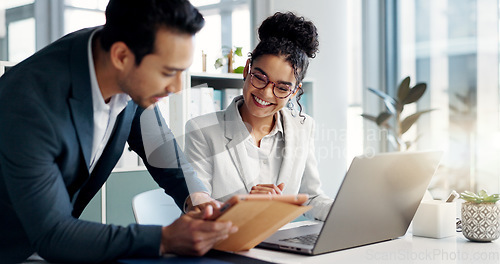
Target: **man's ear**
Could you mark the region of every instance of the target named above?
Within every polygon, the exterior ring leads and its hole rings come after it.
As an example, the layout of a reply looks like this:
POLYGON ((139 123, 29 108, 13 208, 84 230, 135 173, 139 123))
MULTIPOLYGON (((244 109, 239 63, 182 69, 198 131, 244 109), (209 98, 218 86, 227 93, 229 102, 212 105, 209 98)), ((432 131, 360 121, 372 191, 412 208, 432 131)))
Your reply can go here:
POLYGON ((246 64, 243 71, 243 79, 245 80, 247 77, 249 72, 250 66, 250 59, 247 59, 246 64))
POLYGON ((133 54, 126 44, 120 41, 118 42, 113 43, 110 49, 110 58, 111 62, 115 68, 121 71, 125 70, 127 68, 128 64, 132 62, 133 63, 134 58, 133 54))

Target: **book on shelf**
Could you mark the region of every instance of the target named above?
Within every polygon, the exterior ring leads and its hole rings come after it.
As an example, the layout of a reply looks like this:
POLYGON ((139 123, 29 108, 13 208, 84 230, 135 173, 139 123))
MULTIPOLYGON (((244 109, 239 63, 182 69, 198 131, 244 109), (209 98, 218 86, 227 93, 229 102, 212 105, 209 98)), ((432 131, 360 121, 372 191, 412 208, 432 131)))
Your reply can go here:
POLYGON ((224 88, 226 89, 222 89, 223 107, 223 109, 227 108, 227 106, 231 103, 234 98, 242 94, 243 89, 239 88, 224 88))
POLYGON ((214 89, 213 94, 213 102, 215 111, 223 110, 222 106, 222 90, 218 90, 214 89))
POLYGON ((206 86, 206 83, 201 85, 197 86, 191 88, 191 98, 190 105, 189 118, 193 118, 197 116, 216 111, 214 104, 214 88, 206 86))

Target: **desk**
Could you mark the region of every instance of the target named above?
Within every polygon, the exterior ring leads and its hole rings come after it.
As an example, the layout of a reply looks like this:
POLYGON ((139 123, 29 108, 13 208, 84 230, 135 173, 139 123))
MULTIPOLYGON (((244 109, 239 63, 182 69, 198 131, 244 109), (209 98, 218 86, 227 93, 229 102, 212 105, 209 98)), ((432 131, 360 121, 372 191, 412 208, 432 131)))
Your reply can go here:
MULTIPOLYGON (((454 263, 489 264, 496 264, 500 263, 500 239, 493 242, 479 243, 481 242, 470 242, 459 232, 454 236, 440 239, 436 239, 413 236, 411 233, 411 225, 409 230, 405 236, 392 240, 334 252, 315 256, 308 256, 265 249, 255 248, 248 251, 235 253, 242 256, 269 262, 293 264, 298 263, 328 264, 335 263, 393 263, 397 264, 406 263, 441 263, 450 264, 454 263)), ((288 224, 281 229, 284 229, 311 223, 313 221, 302 221, 288 224)), ((231 262, 228 258, 226 261, 231 262)))
MULTIPOLYGON (((256 248, 235 254, 265 261, 279 263, 312 263, 316 264, 327 263, 398 263, 439 263, 452 264, 450 263, 496 264, 500 263, 500 240, 488 243, 471 242, 464 238, 461 233, 457 233, 456 236, 440 239, 436 239, 412 236, 411 229, 406 235, 400 238, 393 240, 335 252, 314 256, 307 256, 264 249, 256 248)), ((134 260, 129 262, 125 261, 119 263, 146 263, 150 264, 165 263, 184 263, 188 262, 195 263, 221 263, 216 261, 199 259, 183 260, 175 257, 172 259, 167 258, 148 260, 134 260)), ((242 260, 234 262, 232 257, 224 259, 225 263, 237 263, 242 260)), ((43 261, 38 262, 25 262, 30 264, 39 263, 47 263, 43 261)))
POLYGON ((436 239, 413 236, 410 232, 400 238, 393 240, 350 249, 314 256, 307 256, 255 248, 249 251, 236 253, 241 255, 266 261, 280 263, 312 263, 316 264, 327 263, 399 263, 476 263, 486 264, 493 263, 497 264, 500 263, 500 240, 487 243, 470 242, 459 233, 455 236, 441 239, 436 239))

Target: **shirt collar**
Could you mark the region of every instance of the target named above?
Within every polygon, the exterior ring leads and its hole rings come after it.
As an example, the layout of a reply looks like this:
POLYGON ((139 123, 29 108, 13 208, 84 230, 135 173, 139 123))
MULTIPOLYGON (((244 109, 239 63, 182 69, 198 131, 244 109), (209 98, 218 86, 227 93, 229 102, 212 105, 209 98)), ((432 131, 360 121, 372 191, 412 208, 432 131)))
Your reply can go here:
POLYGON ((275 118, 275 125, 271 131, 268 135, 268 136, 272 136, 278 133, 279 132, 282 136, 284 133, 282 121, 281 114, 281 110, 277 112, 276 111, 275 118))
MULTIPOLYGON (((281 115, 281 110, 275 113, 275 124, 273 128, 268 135, 264 136, 266 137, 273 136, 279 132, 282 137, 284 134, 284 132, 281 115)), ((235 100, 235 106, 238 120, 242 120, 239 123, 243 124, 242 125, 241 129, 245 128, 246 131, 248 131, 243 121, 239 112, 239 108, 244 102, 243 98, 242 96, 239 100, 235 100)), ((248 132, 248 136, 250 136, 250 132, 248 132)))

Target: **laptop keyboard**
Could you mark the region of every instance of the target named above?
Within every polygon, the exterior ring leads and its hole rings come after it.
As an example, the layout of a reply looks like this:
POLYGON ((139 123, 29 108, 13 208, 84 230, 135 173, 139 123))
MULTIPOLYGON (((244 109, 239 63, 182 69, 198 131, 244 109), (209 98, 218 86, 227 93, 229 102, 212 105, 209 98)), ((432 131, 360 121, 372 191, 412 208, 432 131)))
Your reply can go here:
POLYGON ((307 245, 314 245, 317 239, 319 234, 308 234, 310 235, 297 236, 297 237, 282 239, 279 241, 302 244, 307 245))

